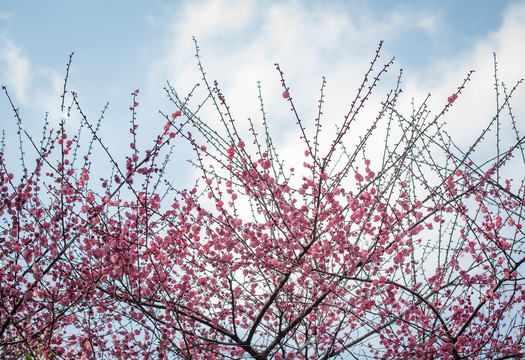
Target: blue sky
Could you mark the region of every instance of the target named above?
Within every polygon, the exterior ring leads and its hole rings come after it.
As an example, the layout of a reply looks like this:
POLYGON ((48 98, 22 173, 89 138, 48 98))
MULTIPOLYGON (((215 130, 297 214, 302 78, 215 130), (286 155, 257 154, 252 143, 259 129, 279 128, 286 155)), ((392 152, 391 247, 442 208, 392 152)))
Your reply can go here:
MULTIPOLYGON (((173 110, 162 89, 167 79, 183 93, 200 80, 194 55, 192 37, 196 35, 209 79, 218 79, 238 118, 256 117, 258 110, 256 81, 261 79, 266 103, 280 133, 295 135, 292 128, 284 125, 281 118, 288 110, 280 95, 279 79, 272 64, 280 62, 304 117, 313 118, 322 75, 328 79, 327 97, 332 96, 328 116, 341 117, 346 106, 345 101, 356 88, 380 40, 385 40, 382 60, 396 56, 396 64, 385 84, 388 89, 400 68, 404 69, 404 94, 407 104, 413 98, 420 101, 430 92, 438 109, 471 69, 478 71, 471 87, 464 95, 472 100, 458 104, 456 112, 461 121, 449 130, 460 135, 489 110, 494 102, 492 52, 497 51, 503 81, 512 85, 525 74, 525 1, 368 1, 269 1, 225 0, 183 1, 35 1, 2 1, 0 8, 0 83, 7 86, 16 105, 20 107, 25 126, 37 135, 45 112, 49 110, 51 121, 59 122, 60 95, 68 55, 75 51, 68 88, 78 93, 88 117, 97 119, 106 101, 110 102, 104 133, 108 142, 118 143, 120 132, 129 122, 130 91, 140 88, 139 120, 148 125, 144 131, 163 127, 157 110, 169 113, 173 110)), ((0 99, 0 127, 12 132, 13 119, 3 95, 0 99)), ((518 115, 525 108, 516 102, 518 115)))

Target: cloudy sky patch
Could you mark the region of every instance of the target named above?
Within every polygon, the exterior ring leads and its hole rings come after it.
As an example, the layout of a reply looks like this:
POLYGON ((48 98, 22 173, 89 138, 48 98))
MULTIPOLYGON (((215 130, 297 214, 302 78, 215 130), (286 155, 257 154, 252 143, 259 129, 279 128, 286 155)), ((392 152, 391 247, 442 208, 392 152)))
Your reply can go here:
MULTIPOLYGON (((488 2, 444 0, 415 3, 411 1, 270 1, 266 2, 227 0, 179 1, 117 1, 101 5, 94 2, 32 1, 4 4, 0 14, 0 82, 7 86, 17 106, 21 106, 25 124, 38 133, 46 110, 57 123, 61 117, 59 96, 69 54, 75 51, 68 89, 76 91, 88 117, 97 120, 106 102, 110 103, 105 122, 106 140, 118 146, 119 139, 111 136, 129 125, 130 91, 140 88, 138 116, 144 138, 152 137, 164 124, 157 110, 169 113, 175 110, 162 90, 168 80, 183 95, 202 79, 198 71, 192 37, 196 36, 201 52, 201 59, 210 81, 217 80, 242 128, 247 118, 260 119, 257 81, 261 80, 265 106, 277 139, 284 147, 297 133, 288 105, 281 97, 282 89, 273 63, 280 63, 300 115, 308 125, 316 116, 322 75, 326 77, 325 125, 330 128, 344 116, 380 41, 384 41, 380 62, 397 59, 363 113, 364 119, 377 115, 379 102, 394 85, 399 72, 403 68, 401 107, 410 110, 412 98, 418 104, 430 93, 429 107, 432 112, 439 112, 470 70, 477 71, 446 119, 451 135, 467 138, 476 132, 465 130, 485 123, 495 108, 493 52, 497 53, 501 80, 510 88, 525 75, 525 2, 520 0, 488 2)), ((3 97, 0 101, 0 119, 3 129, 12 127, 12 114, 3 97)), ((523 101, 515 103, 516 114, 523 116, 523 101)))

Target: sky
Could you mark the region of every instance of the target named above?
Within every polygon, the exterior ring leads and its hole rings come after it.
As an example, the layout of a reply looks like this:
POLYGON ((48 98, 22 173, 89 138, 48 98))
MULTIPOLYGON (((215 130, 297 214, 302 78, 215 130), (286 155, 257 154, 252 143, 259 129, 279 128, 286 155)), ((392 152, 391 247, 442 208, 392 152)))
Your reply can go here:
MULTIPOLYGON (((142 136, 153 139, 154 131, 162 128, 164 121, 158 112, 170 113, 176 110, 167 99, 163 89, 168 81, 183 95, 201 80, 196 61, 193 35, 198 40, 203 65, 210 80, 217 80, 237 119, 259 118, 257 81, 261 81, 265 105, 277 140, 285 148, 298 134, 287 103, 283 101, 279 78, 273 63, 280 63, 301 115, 306 119, 315 119, 322 76, 327 79, 325 116, 334 123, 344 115, 380 41, 384 41, 380 57, 384 62, 395 56, 395 62, 378 91, 378 99, 394 86, 399 70, 403 69, 403 102, 407 108, 413 99, 418 104, 431 92, 430 110, 438 113, 472 68, 476 72, 455 109, 455 118, 450 118, 448 131, 466 144, 474 137, 473 127, 486 125, 495 109, 493 52, 497 53, 499 77, 510 88, 525 75, 525 0, 480 1, 468 0, 413 1, 365 0, 301 1, 203 0, 196 1, 46 1, 1 1, 0 6, 0 83, 6 86, 23 119, 23 127, 38 136, 46 111, 52 124, 60 122, 60 96, 69 55, 74 52, 68 88, 77 92, 87 118, 97 120, 105 104, 109 102, 103 126, 104 139, 117 150, 122 147, 122 132, 129 127, 131 92, 140 88, 138 116, 142 136)), ((7 150, 16 145, 13 114, 3 94, 0 98, 0 129, 7 129, 7 150)), ((523 119, 525 103, 514 100, 514 112, 523 119)), ((362 116, 373 116, 372 110, 362 116)), ((516 96, 524 96, 523 89, 516 96)))

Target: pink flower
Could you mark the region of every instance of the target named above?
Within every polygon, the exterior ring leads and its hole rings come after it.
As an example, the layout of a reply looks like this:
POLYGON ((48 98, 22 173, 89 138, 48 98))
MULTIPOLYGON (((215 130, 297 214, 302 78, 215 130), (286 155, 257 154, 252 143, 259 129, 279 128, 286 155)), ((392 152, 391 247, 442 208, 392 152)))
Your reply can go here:
POLYGON ((453 95, 452 93, 452 95, 448 97, 448 103, 453 103, 458 97, 458 95, 454 93, 453 95))
POLYGON ((284 99, 285 97, 285 99, 289 98, 290 95, 288 91, 286 91, 288 90, 284 91, 282 95, 284 99))
POLYGON ((174 119, 180 116, 181 116, 181 111, 177 110, 176 112, 172 113, 172 118, 174 119))
POLYGON ((227 151, 228 157, 229 159, 233 159, 235 152, 235 148, 233 144, 232 144, 228 150, 227 151))

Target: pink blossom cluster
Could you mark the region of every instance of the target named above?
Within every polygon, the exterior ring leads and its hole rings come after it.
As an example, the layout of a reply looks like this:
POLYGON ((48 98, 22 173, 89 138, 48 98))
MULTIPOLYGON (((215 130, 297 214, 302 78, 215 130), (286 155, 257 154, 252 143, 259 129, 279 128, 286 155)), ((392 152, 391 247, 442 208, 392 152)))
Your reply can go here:
POLYGON ((379 113, 355 144, 346 139, 382 74, 390 68, 391 61, 374 73, 379 50, 333 139, 322 132, 320 119, 316 119, 310 132, 291 102, 282 70, 276 66, 304 147, 295 154, 280 154, 263 118, 263 135, 252 125, 247 134, 237 124, 216 81, 202 96, 216 98, 221 127, 213 129, 196 114, 204 102, 190 102, 198 97, 197 86, 183 99, 171 87, 166 92, 178 110, 163 117, 156 140, 146 148, 139 146, 135 112, 138 89, 133 94, 130 150, 122 164, 112 155, 74 97, 73 102, 90 134, 89 142, 105 155, 111 171, 94 163, 91 146, 81 158, 82 142, 78 136, 68 136, 63 121, 55 132, 44 131, 34 168, 11 171, 0 153, 0 353, 3 358, 59 359, 318 359, 366 357, 380 359, 492 359, 525 357, 523 343, 525 296, 523 265, 525 257, 523 182, 506 176, 525 164, 512 155, 523 153, 523 138, 500 144, 498 155, 476 163, 471 152, 482 143, 482 136, 469 151, 457 150, 436 119, 427 125, 425 105, 408 122, 394 111, 400 91, 390 92, 381 104, 379 113), (181 164, 171 167, 172 148, 186 141, 195 152, 191 162, 200 173, 189 187, 177 188, 167 174, 181 175, 181 164), (382 157, 374 154, 379 145, 370 140, 378 127, 397 116, 401 136, 395 140, 386 137, 382 157), (290 170, 284 165, 296 158, 303 159, 290 170), (184 113, 189 119, 174 123, 184 113))

